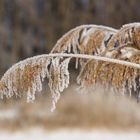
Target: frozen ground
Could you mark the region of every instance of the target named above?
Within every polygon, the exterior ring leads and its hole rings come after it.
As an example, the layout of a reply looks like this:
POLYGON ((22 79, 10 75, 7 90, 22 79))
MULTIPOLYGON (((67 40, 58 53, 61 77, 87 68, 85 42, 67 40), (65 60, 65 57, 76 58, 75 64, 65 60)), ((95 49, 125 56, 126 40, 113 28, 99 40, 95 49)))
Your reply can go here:
POLYGON ((77 130, 64 130, 49 132, 51 131, 45 131, 42 129, 33 129, 29 131, 16 132, 12 133, 13 132, 0 132, 0 140, 40 140, 38 139, 43 140, 77 140, 140 140, 140 135, 139 133, 131 132, 124 132, 126 133, 120 132, 111 132, 113 133, 106 131, 99 131, 101 130, 95 131, 91 131, 89 132, 77 130))

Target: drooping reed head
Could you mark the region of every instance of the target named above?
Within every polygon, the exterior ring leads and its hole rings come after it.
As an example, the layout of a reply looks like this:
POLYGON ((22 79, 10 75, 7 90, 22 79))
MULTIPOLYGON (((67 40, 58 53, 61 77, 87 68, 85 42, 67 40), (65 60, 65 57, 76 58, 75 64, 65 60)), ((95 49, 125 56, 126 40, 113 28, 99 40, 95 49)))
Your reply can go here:
MULTIPOLYGON (((114 29, 102 26, 92 25, 86 25, 80 26, 72 30, 62 37, 58 41, 49 55, 46 54, 26 59, 14 65, 5 73, 0 82, 0 94, 2 98, 4 94, 7 97, 11 97, 14 95, 27 94, 27 101, 33 101, 35 98, 36 91, 42 91, 42 82, 46 76, 49 80, 49 86, 52 94, 53 110, 55 107, 55 105, 60 97, 60 93, 69 86, 69 75, 68 66, 72 56, 81 61, 76 61, 81 65, 80 69, 80 73, 77 80, 80 85, 88 88, 89 85, 94 86, 99 83, 106 87, 111 86, 117 89, 125 91, 130 93, 139 91, 140 87, 140 70, 135 68, 129 67, 123 63, 116 62, 118 64, 110 63, 114 61, 108 61, 106 62, 102 61, 98 61, 97 56, 106 56, 103 58, 107 57, 123 60, 130 62, 132 62, 129 66, 133 63, 140 64, 140 23, 133 23, 131 24, 125 25, 119 30, 114 29), (66 58, 62 55, 65 53, 74 53, 70 55, 67 54, 66 58), (53 56, 52 52, 53 53, 60 53, 53 56), (94 55, 94 60, 91 59, 91 56, 94 55), (91 55, 87 57, 83 54, 91 55), (83 56, 78 57, 78 54, 83 56)), ((138 64, 137 68, 140 68, 138 64)))

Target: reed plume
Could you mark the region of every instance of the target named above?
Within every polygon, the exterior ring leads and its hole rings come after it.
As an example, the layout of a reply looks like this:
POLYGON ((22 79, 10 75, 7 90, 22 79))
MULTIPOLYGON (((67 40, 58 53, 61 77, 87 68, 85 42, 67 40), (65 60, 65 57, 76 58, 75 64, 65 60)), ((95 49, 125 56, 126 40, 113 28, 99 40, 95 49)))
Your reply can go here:
POLYGON ((35 95, 38 90, 39 93, 42 89, 42 83, 47 76, 49 81, 49 85, 52 95, 52 105, 53 103, 52 112, 55 108, 55 105, 60 97, 60 93, 64 91, 69 85, 69 72, 68 68, 70 60, 74 58, 78 59, 77 64, 80 64, 79 74, 77 78, 77 82, 79 83, 81 88, 86 88, 96 86, 96 84, 101 84, 109 89, 111 87, 114 91, 123 93, 124 94, 129 93, 130 96, 133 95, 139 99, 140 95, 139 91, 140 87, 139 83, 140 79, 140 64, 139 66, 140 60, 140 23, 134 23, 125 25, 119 30, 103 26, 91 25, 85 25, 77 27, 73 29, 63 36, 56 44, 52 50, 50 54, 46 54, 32 57, 24 60, 12 66, 4 75, 1 79, 0 84, 0 95, 2 99, 5 95, 8 99, 14 95, 18 96, 22 96, 27 95, 27 101, 31 102, 35 100, 35 95))

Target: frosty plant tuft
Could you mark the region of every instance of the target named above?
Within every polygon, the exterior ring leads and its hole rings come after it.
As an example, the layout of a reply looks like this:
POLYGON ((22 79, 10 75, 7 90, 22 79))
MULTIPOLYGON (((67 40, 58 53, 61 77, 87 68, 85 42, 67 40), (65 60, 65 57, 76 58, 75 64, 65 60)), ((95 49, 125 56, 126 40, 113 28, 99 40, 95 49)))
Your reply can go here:
POLYGON ((117 93, 127 94, 134 97, 139 101, 140 95, 139 91, 140 87, 140 27, 140 23, 132 23, 130 24, 124 25, 118 30, 111 28, 103 26, 97 25, 83 25, 75 28, 71 30, 58 40, 56 44, 53 48, 50 54, 45 54, 32 57, 24 60, 14 65, 5 73, 1 79, 0 84, 0 95, 3 100, 3 97, 9 98, 13 96, 18 96, 27 95, 27 101, 31 102, 35 100, 35 95, 38 90, 39 93, 42 89, 42 83, 47 76, 49 82, 48 84, 50 88, 52 97, 52 112, 55 108, 56 104, 60 97, 61 92, 69 86, 69 71, 68 69, 70 60, 75 59, 77 68, 79 65, 79 74, 77 78, 77 82, 81 89, 86 89, 92 87, 96 87, 97 83, 109 89, 113 89, 117 93))

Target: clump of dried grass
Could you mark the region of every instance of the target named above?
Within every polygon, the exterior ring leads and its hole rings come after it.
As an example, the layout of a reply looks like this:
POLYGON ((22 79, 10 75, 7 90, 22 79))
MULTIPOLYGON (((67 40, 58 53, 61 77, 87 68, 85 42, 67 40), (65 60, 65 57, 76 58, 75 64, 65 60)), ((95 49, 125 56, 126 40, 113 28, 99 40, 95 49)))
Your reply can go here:
POLYGON ((27 101, 31 101, 35 100, 35 96, 36 92, 40 92, 42 89, 42 83, 46 77, 49 79, 49 85, 52 95, 52 101, 53 105, 52 110, 55 110, 55 105, 60 97, 60 93, 64 91, 64 89, 68 87, 69 83, 69 75, 68 66, 70 61, 72 57, 76 58, 76 66, 80 65, 80 73, 77 80, 81 87, 82 88, 86 87, 95 86, 99 83, 107 88, 111 86, 112 89, 117 92, 123 92, 124 95, 127 91, 131 97, 131 94, 135 95, 138 100, 140 96, 139 89, 140 89, 139 82, 139 71, 140 55, 139 45, 140 23, 131 23, 133 24, 124 25, 120 30, 116 30, 108 27, 93 25, 86 25, 80 26, 70 31, 59 40, 58 41, 49 55, 41 55, 26 59, 12 66, 4 75, 1 79, 0 84, 0 94, 2 99, 5 95, 8 99, 14 95, 19 96, 27 95, 27 101), (94 59, 93 61, 90 59, 94 59), (104 61, 102 62, 98 60, 104 61))

